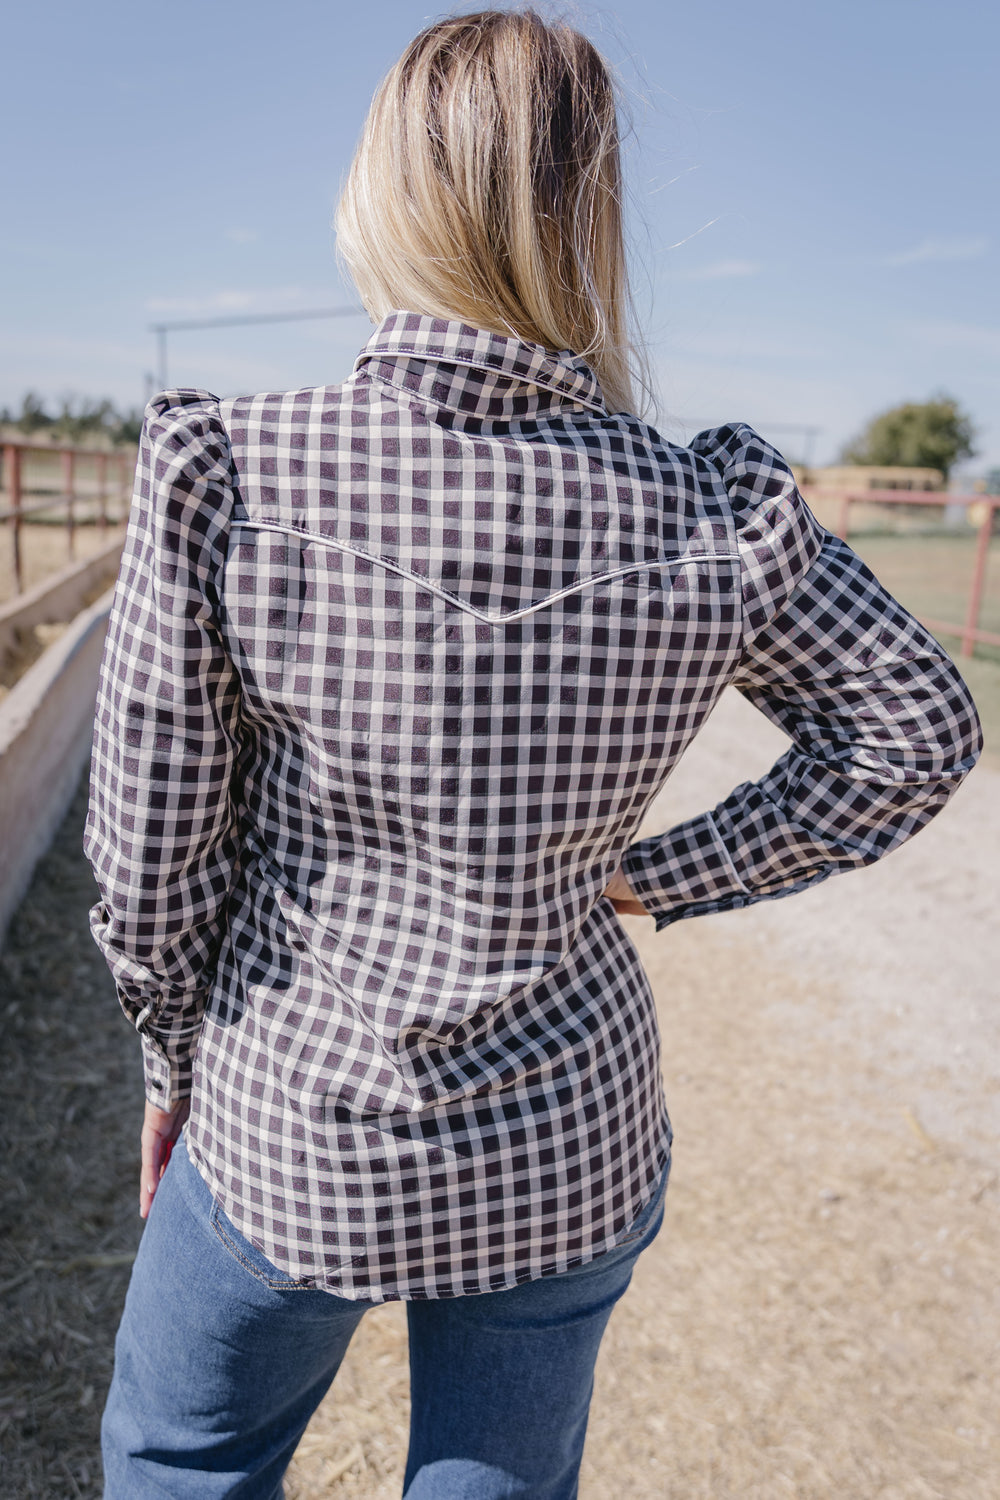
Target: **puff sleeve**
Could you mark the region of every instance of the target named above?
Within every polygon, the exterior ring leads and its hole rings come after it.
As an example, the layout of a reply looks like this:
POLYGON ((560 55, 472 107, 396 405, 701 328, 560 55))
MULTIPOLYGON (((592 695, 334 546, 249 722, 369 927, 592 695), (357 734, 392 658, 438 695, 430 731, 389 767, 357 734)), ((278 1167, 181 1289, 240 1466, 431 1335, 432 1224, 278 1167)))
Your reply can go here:
POLYGON ((679 919, 736 908, 799 891, 838 872, 870 864, 910 837, 941 809, 978 758, 982 742, 978 717, 968 689, 945 650, 884 588, 845 542, 823 531, 807 508, 785 463, 750 429, 743 426, 701 434, 692 446, 715 466, 728 493, 740 547, 744 619, 743 651, 731 682, 789 736, 790 747, 761 781, 741 784, 714 809, 630 847, 623 864, 627 879, 662 928, 679 919))
POLYGON ((191 1066, 225 920, 226 903, 239 852, 231 782, 239 738, 240 683, 221 640, 219 578, 226 553, 232 498, 228 438, 214 397, 194 390, 160 395, 146 410, 128 529, 104 652, 97 705, 89 813, 85 845, 103 899, 91 910, 91 929, 111 969, 123 1008, 142 1038, 147 1099, 167 1109, 190 1092, 191 1066))

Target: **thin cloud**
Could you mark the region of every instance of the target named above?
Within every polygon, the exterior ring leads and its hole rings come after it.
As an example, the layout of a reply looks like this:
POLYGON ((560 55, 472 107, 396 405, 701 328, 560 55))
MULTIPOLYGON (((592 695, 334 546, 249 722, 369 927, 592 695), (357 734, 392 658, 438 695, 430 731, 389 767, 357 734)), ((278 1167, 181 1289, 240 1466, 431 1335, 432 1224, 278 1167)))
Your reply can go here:
POLYGON ((829 365, 831 357, 821 334, 809 337, 812 330, 797 330, 796 335, 783 337, 780 331, 763 337, 759 331, 720 328, 675 335, 669 342, 670 358, 678 354, 707 368, 717 363, 741 367, 756 366, 762 361, 802 361, 812 367, 829 365))
POLYGON ((917 320, 905 325, 909 333, 925 344, 940 348, 963 350, 972 353, 981 353, 993 358, 1000 358, 1000 327, 950 320, 917 320))
POLYGON ((693 280, 720 280, 747 277, 759 274, 762 268, 759 263, 741 259, 731 259, 716 262, 682 271, 674 271, 673 275, 676 279, 693 280))
MULTIPOLYGON (((206 315, 251 312, 283 307, 303 300, 303 288, 296 286, 287 286, 268 290, 222 289, 206 297, 161 297, 148 299, 145 305, 148 312, 174 314, 190 317, 206 315)), ((329 289, 325 295, 329 298, 329 289)))
POLYGON ((989 248, 989 241, 983 235, 978 237, 927 239, 908 249, 881 257, 881 263, 887 266, 895 267, 923 263, 975 260, 986 254, 989 248))

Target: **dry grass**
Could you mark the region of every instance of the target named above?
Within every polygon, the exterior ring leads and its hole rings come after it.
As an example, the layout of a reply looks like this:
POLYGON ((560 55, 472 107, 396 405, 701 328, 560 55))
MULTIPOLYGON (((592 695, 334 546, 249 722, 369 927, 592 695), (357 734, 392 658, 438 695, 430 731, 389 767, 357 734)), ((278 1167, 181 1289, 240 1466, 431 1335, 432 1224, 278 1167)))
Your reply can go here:
MULTIPOLYGON (((953 535, 906 536, 866 535, 851 536, 851 544, 886 587, 918 616, 964 624, 976 542, 974 533, 953 535)), ((960 636, 936 631, 946 649, 954 655, 974 695, 983 722, 988 761, 1000 767, 1000 648, 977 644, 973 658, 959 658, 960 636)), ((992 539, 979 624, 982 629, 1000 634, 1000 538, 992 539)))
MULTIPOLYGON (((996 1382, 1000 1327, 996 1294, 1000 1207, 993 1143, 967 1137, 962 1147, 931 1138, 920 1119, 914 1077, 886 1074, 878 1046, 864 1053, 839 1020, 838 984, 809 982, 748 923, 722 918, 681 924, 658 936, 630 918, 660 1000, 667 1081, 678 1143, 665 1225, 613 1319, 602 1355, 581 1493, 585 1500, 832 1500, 992 1500, 1000 1491, 996 1382)), ((84 927, 92 889, 78 852, 82 809, 79 801, 18 918, 1 965, 5 1086, 0 1405, 4 1500, 98 1496, 97 1427, 127 1270, 100 1257, 130 1255, 137 1241, 134 1152, 140 1103, 136 1051, 84 927)), ((288 1500, 397 1500, 405 1456, 407 1405, 403 1309, 390 1305, 365 1319, 333 1391, 306 1433, 288 1480, 288 1500)))
MULTIPOLYGON (((851 545, 868 564, 887 588, 915 613, 953 622, 959 627, 964 623, 977 543, 976 533, 915 536, 852 534, 851 545)), ((1000 632, 1000 538, 993 538, 989 552, 980 623, 984 630, 1000 632)), ((997 659, 997 648, 979 647, 983 655, 997 659)))

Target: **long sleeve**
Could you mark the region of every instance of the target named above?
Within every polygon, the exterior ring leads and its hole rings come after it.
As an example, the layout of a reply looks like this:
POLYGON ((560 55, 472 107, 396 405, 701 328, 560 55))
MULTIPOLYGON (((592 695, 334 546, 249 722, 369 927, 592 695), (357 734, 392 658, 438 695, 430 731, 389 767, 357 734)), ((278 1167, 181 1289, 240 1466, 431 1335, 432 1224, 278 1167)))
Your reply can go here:
POLYGON ((111 969, 123 1009, 141 1034, 148 1099, 168 1108, 189 1092, 191 1065, 222 932, 238 848, 230 784, 237 747, 240 697, 236 673, 219 639, 217 578, 225 556, 232 501, 228 440, 213 397, 187 391, 161 396, 147 408, 130 519, 103 660, 97 705, 90 805, 85 844, 103 900, 91 910, 91 929, 111 969))
MULTIPOLYGON (((885 591, 847 543, 819 532, 818 552, 779 610, 770 617, 760 589, 743 586, 748 605, 745 649, 732 683, 791 738, 791 746, 762 780, 740 785, 713 810, 632 845, 624 861, 625 876, 662 928, 679 919, 740 907, 798 891, 834 873, 871 864, 912 835, 942 808, 978 757, 982 738, 974 704, 954 664, 931 635, 885 591)), ((788 479, 777 507, 815 523, 788 479)), ((750 572, 768 555, 757 537, 749 552, 750 572)))

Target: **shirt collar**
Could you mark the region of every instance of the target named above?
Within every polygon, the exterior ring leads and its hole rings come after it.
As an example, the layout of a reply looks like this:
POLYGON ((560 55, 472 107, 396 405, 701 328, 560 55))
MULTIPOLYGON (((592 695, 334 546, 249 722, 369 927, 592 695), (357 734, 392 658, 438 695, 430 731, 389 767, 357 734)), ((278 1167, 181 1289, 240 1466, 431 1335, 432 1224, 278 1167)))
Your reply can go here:
POLYGON ((486 418, 530 416, 544 408, 569 404, 606 414, 606 408, 597 378, 582 358, 567 351, 554 352, 511 336, 500 335, 456 321, 397 310, 386 315, 364 347, 353 368, 356 377, 368 366, 383 379, 462 414, 486 418))

